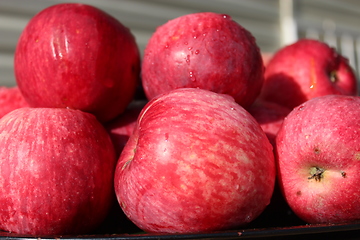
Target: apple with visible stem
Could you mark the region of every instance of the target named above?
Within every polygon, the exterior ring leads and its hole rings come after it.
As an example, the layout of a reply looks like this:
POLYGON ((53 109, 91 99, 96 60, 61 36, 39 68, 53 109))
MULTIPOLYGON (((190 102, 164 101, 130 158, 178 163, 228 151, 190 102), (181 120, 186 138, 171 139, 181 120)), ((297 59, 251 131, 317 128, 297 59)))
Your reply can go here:
POLYGON ((260 96, 261 99, 278 103, 291 109, 312 98, 320 96, 333 94, 348 95, 357 95, 357 78, 347 59, 340 54, 333 48, 326 44, 318 40, 306 39, 301 39, 293 44, 285 46, 276 52, 267 65, 265 72, 265 78, 260 96))
POLYGON ((111 139, 113 143, 117 154, 117 158, 119 157, 130 136, 131 136, 133 132, 139 115, 142 109, 147 102, 143 100, 138 100, 132 102, 125 111, 116 118, 109 122, 104 125, 109 134, 111 139))
POLYGON ((118 201, 125 214, 141 229, 148 232, 187 233, 225 230, 245 225, 257 218, 269 203, 273 192, 275 179, 275 165, 272 146, 261 128, 254 118, 230 96, 196 88, 182 88, 165 93, 154 98, 144 107, 138 118, 136 128, 124 148, 116 166, 115 175, 115 190, 118 201))
POLYGON ((29 105, 25 99, 17 86, 9 87, 4 86, 0 87, 0 118, 2 117, 8 113, 16 109, 24 107, 29 107, 29 105))
POLYGON ((277 133, 279 130, 285 117, 290 113, 291 109, 285 107, 276 103, 264 101, 257 99, 248 109, 249 113, 255 118, 269 139, 271 144, 275 147, 275 141, 277 133))
POLYGON ((259 94, 263 81, 264 68, 262 58, 255 39, 250 32, 237 23, 228 15, 209 12, 201 12, 181 16, 171 20, 158 27, 149 40, 144 52, 141 75, 145 94, 149 100, 160 94, 179 88, 199 88, 230 95, 234 98, 236 102, 245 107, 249 106, 259 94))
POLYGON ((308 223, 333 223, 350 222, 360 220, 360 203, 359 199, 360 193, 360 160, 360 133, 360 97, 356 96, 334 95, 327 95, 311 99, 295 108, 286 118, 278 133, 276 141, 277 147, 277 160, 279 181, 285 198, 289 205, 296 215, 308 223))
POLYGON ((0 145, 2 150, 0 154, 0 229, 14 233, 36 236, 91 233, 102 223, 114 201, 113 179, 116 161, 114 149, 109 136, 101 123, 91 114, 76 110, 61 108, 19 108, 9 113, 0 119, 0 145))
POLYGON ((112 16, 90 5, 71 3, 63 3, 48 7, 37 14, 30 20, 21 34, 16 47, 14 65, 16 81, 25 98, 32 107, 67 107, 92 113, 102 122, 106 122, 121 114, 132 100, 140 80, 140 57, 137 44, 129 29, 112 16))

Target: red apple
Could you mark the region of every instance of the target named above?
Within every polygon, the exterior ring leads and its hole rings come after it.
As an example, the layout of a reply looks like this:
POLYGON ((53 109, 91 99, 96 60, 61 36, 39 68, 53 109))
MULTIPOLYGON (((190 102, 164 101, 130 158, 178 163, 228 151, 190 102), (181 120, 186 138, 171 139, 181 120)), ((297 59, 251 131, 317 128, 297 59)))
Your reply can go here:
POLYGON ((220 93, 229 94, 240 104, 245 107, 249 106, 259 94, 263 81, 263 74, 264 68, 260 51, 252 34, 237 23, 229 15, 208 12, 189 14, 173 19, 158 27, 151 37, 145 49, 142 65, 142 81, 145 93, 148 99, 177 88, 200 88, 220 93))
POLYGON ((139 115, 142 109, 145 105, 147 101, 142 101, 133 101, 123 113, 113 120, 105 124, 106 129, 110 136, 114 146, 117 154, 117 158, 119 157, 130 136, 131 136, 133 132, 139 115))
POLYGON ((26 100, 25 100, 18 87, 17 86, 9 87, 4 86, 0 87, 0 118, 2 117, 8 113, 16 109, 24 107, 29 107, 29 105, 26 100))
POLYGON ((258 217, 269 203, 273 192, 275 177, 275 164, 271 144, 255 119, 229 96, 195 88, 183 88, 171 91, 152 99, 140 113, 135 130, 126 145, 118 161, 115 173, 115 190, 118 201, 125 214, 141 229, 148 232, 187 233, 213 231, 235 228, 248 223, 258 217))
POLYGON ((268 64, 265 71, 265 79, 262 91, 259 98, 267 101, 271 101, 285 106, 291 109, 314 97, 332 94, 353 95, 357 95, 357 79, 347 60, 334 49, 324 43, 317 40, 305 39, 300 39, 296 43, 284 47, 276 52, 268 64))
POLYGON ((360 96, 328 95, 311 99, 297 107, 286 117, 278 133, 277 140, 278 170, 280 183, 285 197, 289 205, 300 218, 309 223, 332 223, 349 222, 360 220, 360 203, 359 199, 360 193, 360 143, 360 137, 359 133, 360 127, 360 96))
POLYGON ((275 147, 275 142, 276 136, 282 124, 285 117, 289 114, 291 110, 281 105, 272 102, 268 102, 257 99, 248 109, 249 113, 255 118, 269 139, 271 144, 275 147))
POLYGON ((105 122, 110 120, 121 114, 133 98, 139 80, 140 64, 138 48, 134 38, 130 31, 116 19, 102 11, 89 5, 68 3, 48 7, 33 17, 23 31, 19 39, 16 49, 14 66, 17 83, 25 98, 32 107, 67 107, 92 113, 97 116, 100 121, 105 122))
POLYGON ((76 110, 61 108, 20 108, 9 113, 0 119, 0 145, 2 150, 0 154, 0 229, 14 233, 36 235, 78 234, 91 232, 104 220, 114 200, 113 179, 115 167, 115 153, 109 136, 100 122, 91 114, 76 110))

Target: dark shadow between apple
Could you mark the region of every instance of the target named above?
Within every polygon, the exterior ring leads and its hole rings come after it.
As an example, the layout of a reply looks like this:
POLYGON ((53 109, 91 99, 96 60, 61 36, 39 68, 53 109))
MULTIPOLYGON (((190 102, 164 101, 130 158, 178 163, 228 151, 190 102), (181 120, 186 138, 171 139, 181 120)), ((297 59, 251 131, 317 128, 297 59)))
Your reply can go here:
POLYGON ((269 76, 264 83, 262 90, 260 95, 262 99, 272 102, 276 102, 281 105, 287 106, 287 103, 292 101, 294 99, 298 99, 298 102, 301 103, 305 102, 307 100, 306 96, 302 93, 301 89, 298 83, 296 83, 294 79, 288 75, 284 73, 278 73, 269 76))

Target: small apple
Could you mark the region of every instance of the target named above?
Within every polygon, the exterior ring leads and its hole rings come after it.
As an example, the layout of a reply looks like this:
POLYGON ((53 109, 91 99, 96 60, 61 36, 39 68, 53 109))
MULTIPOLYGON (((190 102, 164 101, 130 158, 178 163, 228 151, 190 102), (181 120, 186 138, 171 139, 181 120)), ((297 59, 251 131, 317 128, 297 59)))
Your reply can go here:
POLYGON ((264 68, 260 51, 252 34, 236 22, 228 15, 209 12, 200 12, 186 15, 173 19, 158 27, 151 37, 145 49, 142 64, 142 81, 145 93, 148 99, 177 88, 199 88, 230 95, 234 98, 236 102, 245 107, 249 106, 259 94, 263 81, 264 68))
POLYGON ((109 134, 115 148, 117 157, 117 159, 120 155, 129 138, 133 132, 139 115, 142 109, 147 102, 142 100, 133 101, 124 112, 110 122, 104 124, 105 127, 109 134))
POLYGON ((359 199, 360 193, 360 143, 360 111, 360 97, 356 96, 334 95, 327 95, 311 99, 295 108, 285 119, 276 139, 277 149, 278 174, 281 187, 286 200, 295 214, 308 223, 334 223, 349 222, 360 220, 360 203, 359 199))
POLYGON ((19 108, 9 113, 0 119, 0 145, 2 150, 0 154, 0 229, 14 233, 34 235, 84 234, 92 232, 102 223, 114 201, 113 179, 116 161, 114 149, 109 136, 100 122, 91 114, 76 110, 61 108, 19 108))
POLYGON ((18 87, 16 86, 11 87, 1 86, 0 89, 0 118, 7 114, 8 113, 16 109, 24 107, 29 107, 29 105, 27 102, 24 98, 18 87))
POLYGON ((144 107, 138 118, 136 128, 125 146, 116 166, 115 177, 115 190, 118 201, 125 214, 141 229, 148 232, 185 233, 215 231, 239 227, 248 223, 258 217, 269 203, 273 192, 275 179, 275 163, 271 144, 255 119, 228 95, 215 93, 207 90, 192 88, 182 88, 165 93, 154 98, 144 107))
POLYGON ((346 59, 327 44, 317 40, 307 39, 301 39, 293 44, 284 47, 277 51, 266 66, 265 75, 262 91, 259 97, 264 100, 278 103, 291 109, 312 98, 319 96, 334 94, 349 95, 357 95, 357 79, 347 59, 346 59))
POLYGON ((102 122, 110 121, 124 111, 127 106, 133 99, 139 79, 140 71, 140 60, 138 47, 133 36, 129 30, 116 19, 104 12, 94 7, 88 5, 72 3, 63 3, 48 7, 37 14, 31 19, 23 31, 16 46, 14 66, 16 81, 25 98, 32 107, 67 107, 92 113, 102 122))
POLYGON ((249 113, 255 118, 269 139, 271 144, 275 147, 275 141, 277 133, 279 130, 285 117, 290 113, 291 109, 285 107, 276 103, 264 101, 257 99, 248 109, 249 113))

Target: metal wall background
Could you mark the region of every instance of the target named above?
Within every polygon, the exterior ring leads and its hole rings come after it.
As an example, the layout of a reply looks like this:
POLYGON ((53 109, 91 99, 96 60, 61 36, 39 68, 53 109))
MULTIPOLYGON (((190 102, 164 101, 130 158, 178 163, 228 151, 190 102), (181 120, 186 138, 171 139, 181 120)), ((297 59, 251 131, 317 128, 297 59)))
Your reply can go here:
MULTIPOLYGON (((282 39, 286 33, 281 31, 281 19, 280 5, 281 1, 289 1, 293 2, 294 19, 296 23, 296 30, 299 37, 313 37, 329 42, 335 47, 349 55, 352 64, 356 70, 360 69, 360 21, 360 1, 356 0, 78 0, 77 2, 93 5, 107 12, 118 19, 132 31, 142 52, 148 40, 157 27, 171 19, 190 13, 209 11, 228 14, 236 21, 251 32, 255 37, 260 48, 264 52, 273 52, 280 48, 283 43, 282 39)), ((60 0, 0 0, 0 85, 11 86, 16 84, 13 72, 13 55, 19 35, 30 19, 38 12, 51 5, 64 2, 75 2, 60 0)))

